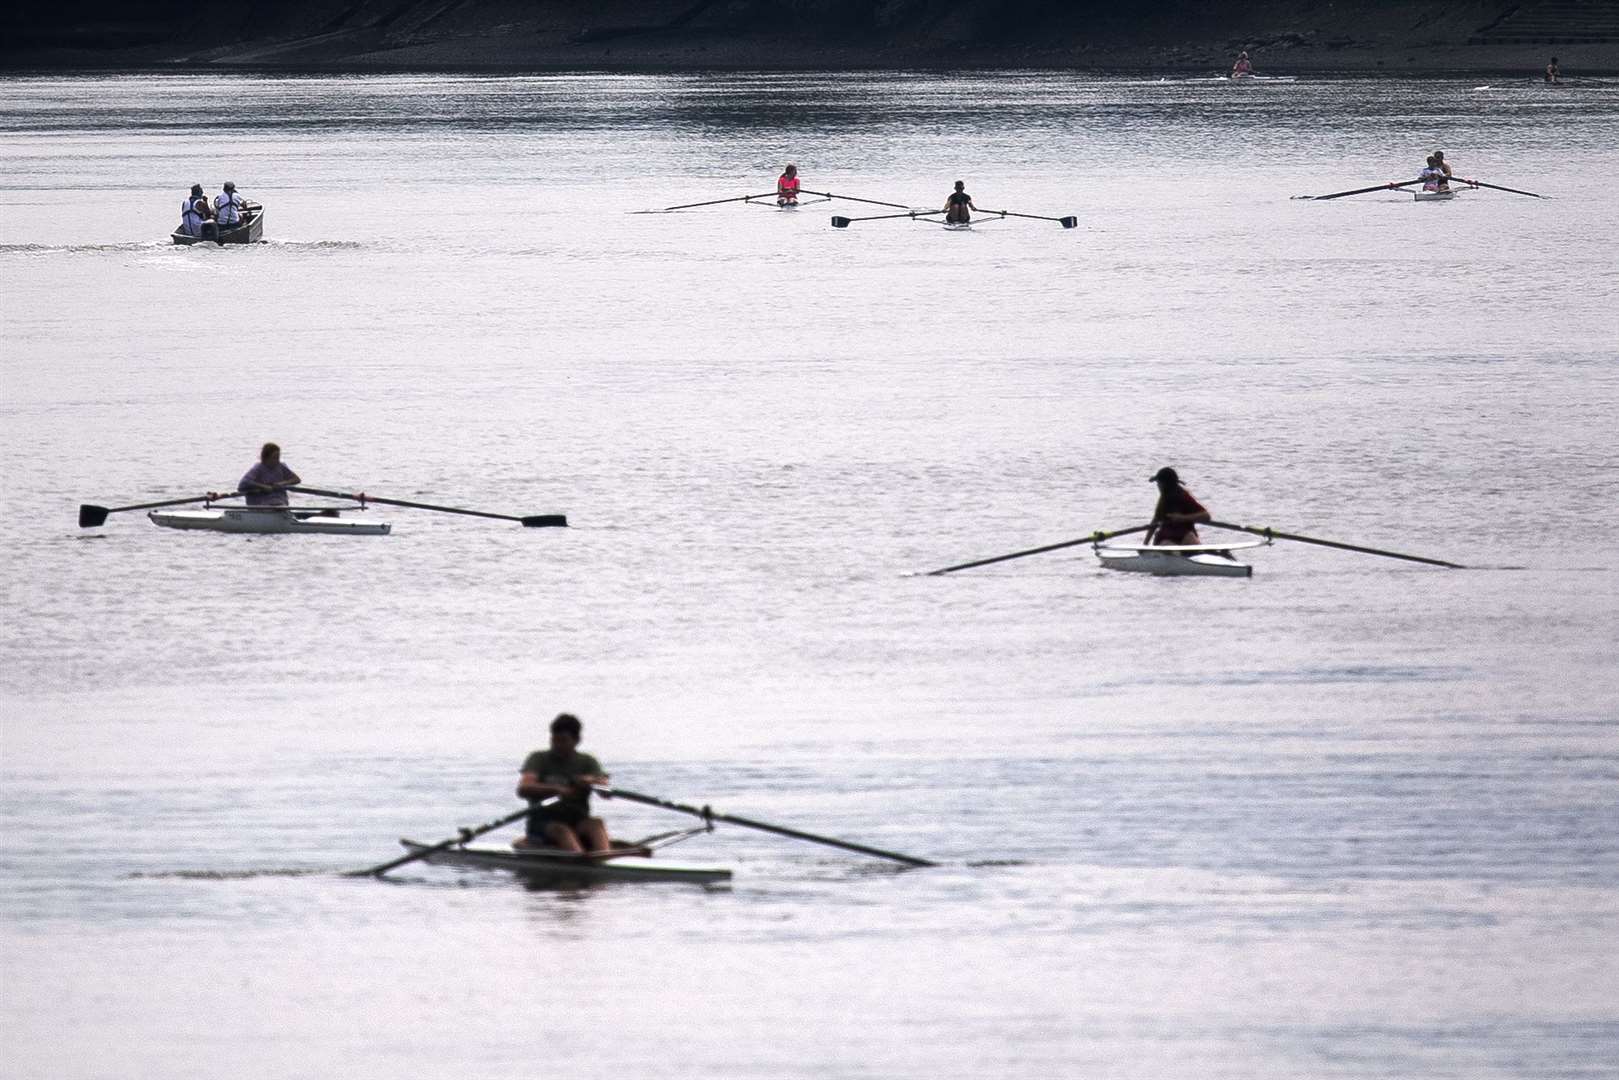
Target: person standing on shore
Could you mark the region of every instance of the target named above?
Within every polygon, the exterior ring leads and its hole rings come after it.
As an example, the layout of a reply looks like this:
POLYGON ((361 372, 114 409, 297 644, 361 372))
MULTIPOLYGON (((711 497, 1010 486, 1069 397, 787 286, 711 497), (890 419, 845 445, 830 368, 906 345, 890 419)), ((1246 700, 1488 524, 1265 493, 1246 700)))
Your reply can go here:
POLYGON ((301 478, 280 460, 281 449, 276 443, 266 442, 261 449, 260 460, 239 481, 237 491, 246 494, 245 504, 249 506, 285 507, 289 505, 286 487, 303 483, 301 478))
POLYGON ((1554 56, 1550 60, 1545 69, 1544 76, 1545 83, 1550 84, 1560 84, 1560 72, 1558 64, 1558 58, 1554 56))
POLYGON ((779 206, 797 206, 800 185, 796 163, 788 163, 778 180, 777 189, 777 200, 779 206))
POLYGON ((1231 78, 1235 79, 1253 76, 1253 68, 1247 52, 1241 51, 1232 69, 1231 78))
POLYGON ((971 211, 976 210, 971 198, 964 190, 964 181, 959 180, 954 183, 954 190, 947 198, 944 207, 947 223, 956 224, 968 224, 971 219, 971 211))

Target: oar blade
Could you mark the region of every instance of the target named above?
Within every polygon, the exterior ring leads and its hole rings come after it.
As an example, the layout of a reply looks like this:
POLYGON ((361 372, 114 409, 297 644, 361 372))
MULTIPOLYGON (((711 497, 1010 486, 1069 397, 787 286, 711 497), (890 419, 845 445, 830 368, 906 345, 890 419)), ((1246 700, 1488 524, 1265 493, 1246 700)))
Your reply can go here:
POLYGON ((567 527, 568 523, 566 515, 554 514, 550 515, 535 515, 523 517, 521 521, 522 525, 527 528, 552 527, 567 527))
POLYGON ((108 508, 82 503, 79 509, 78 523, 80 528, 98 527, 104 524, 110 512, 108 508))
POLYGON ((850 225, 851 219, 847 217, 835 215, 831 217, 831 223, 833 227, 841 229, 846 228, 850 225))
POLYGON ((1067 216, 1060 219, 1061 226, 1065 229, 1077 228, 1078 223, 1076 216, 1067 216))

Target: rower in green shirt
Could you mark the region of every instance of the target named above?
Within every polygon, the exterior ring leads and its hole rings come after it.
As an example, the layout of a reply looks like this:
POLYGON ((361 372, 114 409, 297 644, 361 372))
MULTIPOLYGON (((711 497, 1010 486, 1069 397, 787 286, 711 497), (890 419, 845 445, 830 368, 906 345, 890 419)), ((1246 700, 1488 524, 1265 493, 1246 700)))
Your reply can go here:
POLYGON ((523 764, 517 796, 535 803, 528 817, 525 837, 513 843, 517 847, 550 847, 575 852, 597 852, 609 850, 610 842, 604 822, 590 813, 590 785, 607 783, 608 777, 595 757, 577 751, 582 735, 582 723, 572 714, 559 714, 550 724, 550 749, 531 753, 523 764), (556 799, 541 806, 538 800, 556 799))

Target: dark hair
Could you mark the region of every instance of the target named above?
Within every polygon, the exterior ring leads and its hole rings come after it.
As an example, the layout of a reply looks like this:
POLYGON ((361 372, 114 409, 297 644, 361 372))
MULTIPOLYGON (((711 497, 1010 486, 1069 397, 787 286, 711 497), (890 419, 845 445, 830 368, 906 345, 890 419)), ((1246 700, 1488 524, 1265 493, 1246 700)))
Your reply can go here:
POLYGON ((260 456, 260 461, 266 461, 272 454, 279 455, 280 451, 280 447, 275 442, 267 442, 262 446, 260 456))
POLYGON ((964 181, 958 180, 954 183, 955 190, 959 191, 964 189, 964 181))
POLYGON ((582 726, 580 720, 571 713, 561 713, 550 723, 550 730, 553 734, 558 733, 565 733, 570 734, 577 739, 582 736, 582 726))

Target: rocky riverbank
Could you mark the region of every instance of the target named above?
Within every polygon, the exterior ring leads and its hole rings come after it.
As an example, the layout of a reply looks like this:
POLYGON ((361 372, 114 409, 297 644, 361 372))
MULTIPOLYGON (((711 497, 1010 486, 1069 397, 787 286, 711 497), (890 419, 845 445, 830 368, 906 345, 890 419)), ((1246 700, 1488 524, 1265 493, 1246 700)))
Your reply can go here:
POLYGON ((661 70, 925 68, 1034 68, 1175 73, 1225 71, 1238 50, 1247 49, 1261 73, 1384 72, 1407 74, 1538 72, 1553 54, 1570 77, 1619 72, 1619 5, 1610 0, 1297 0, 1168 0, 1151 6, 1048 0, 492 0, 313 0, 245 7, 224 15, 167 0, 89 0, 73 8, 15 12, 0 28, 0 64, 13 69, 228 67, 307 70, 661 70))

